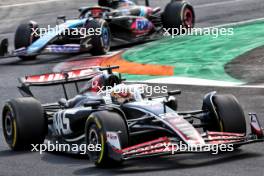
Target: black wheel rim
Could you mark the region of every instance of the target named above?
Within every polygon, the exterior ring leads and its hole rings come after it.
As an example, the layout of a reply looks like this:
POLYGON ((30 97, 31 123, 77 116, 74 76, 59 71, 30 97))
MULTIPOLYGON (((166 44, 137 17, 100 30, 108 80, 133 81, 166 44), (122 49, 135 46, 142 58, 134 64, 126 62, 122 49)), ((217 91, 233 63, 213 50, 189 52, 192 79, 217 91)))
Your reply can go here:
POLYGON ((102 30, 102 38, 105 50, 106 49, 108 49, 110 44, 110 40, 108 28, 107 27, 103 27, 102 30))
POLYGON ((6 141, 9 145, 12 145, 13 141, 14 131, 14 126, 12 118, 13 119, 12 113, 9 111, 7 112, 6 113, 3 120, 3 130, 6 141))
POLYGON ((98 135, 95 129, 91 129, 89 132, 89 140, 90 144, 91 144, 95 145, 99 143, 99 140, 98 135))
POLYGON ((12 135, 12 131, 13 127, 11 118, 9 114, 8 114, 5 119, 5 129, 8 136, 11 136, 12 135))
MULTIPOLYGON (((95 127, 93 127, 95 126, 91 127, 88 133, 88 143, 87 145, 91 144, 96 148, 97 145, 100 144, 100 135, 95 127)), ((98 160, 98 159, 100 155, 100 151, 88 151, 90 155, 89 157, 91 157, 91 159, 96 160, 94 161, 98 160)))

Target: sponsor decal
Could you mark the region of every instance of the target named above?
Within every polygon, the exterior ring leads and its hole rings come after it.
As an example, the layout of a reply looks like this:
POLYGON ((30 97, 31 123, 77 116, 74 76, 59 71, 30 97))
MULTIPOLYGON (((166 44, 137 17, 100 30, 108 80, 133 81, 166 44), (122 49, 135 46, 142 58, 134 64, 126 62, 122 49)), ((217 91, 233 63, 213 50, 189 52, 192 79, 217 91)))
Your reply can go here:
POLYGON ((141 35, 139 34, 144 34, 148 32, 152 29, 153 25, 151 22, 144 18, 138 18, 132 23, 131 28, 134 32, 136 34, 141 35))
POLYGON ((191 145, 196 144, 205 144, 204 140, 203 139, 199 133, 191 124, 176 113, 168 113, 164 114, 159 115, 167 122, 172 126, 173 126, 176 133, 187 143, 191 145))
POLYGON ((70 79, 79 78, 87 76, 91 76, 96 73, 93 69, 83 69, 81 70, 74 70, 69 72, 63 73, 53 73, 40 75, 28 76, 26 78, 26 82, 29 83, 39 83, 55 81, 64 80, 67 79, 65 78, 70 79))
POLYGON ((118 134, 117 132, 106 132, 107 138, 107 142, 112 146, 119 150, 121 150, 121 146, 118 134))
POLYGON ((63 135, 61 134, 66 135, 72 133, 71 129, 70 128, 70 120, 66 117, 64 112, 60 112, 56 114, 53 119, 53 124, 54 128, 56 131, 58 135, 63 135))
POLYGON ((49 45, 44 49, 43 53, 47 52, 48 53, 69 53, 80 52, 80 45, 76 44, 78 45, 72 45, 69 44, 65 45, 49 45))

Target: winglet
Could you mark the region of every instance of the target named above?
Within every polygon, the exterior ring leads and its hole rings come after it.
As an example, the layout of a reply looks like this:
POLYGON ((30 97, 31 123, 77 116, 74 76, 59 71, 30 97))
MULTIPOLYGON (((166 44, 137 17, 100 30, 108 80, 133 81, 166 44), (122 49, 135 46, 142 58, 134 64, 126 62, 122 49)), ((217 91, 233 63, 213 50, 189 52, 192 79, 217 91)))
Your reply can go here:
POLYGON ((250 121, 251 130, 253 134, 257 135, 258 138, 263 138, 264 136, 264 132, 262 127, 259 122, 257 115, 255 113, 251 113, 249 114, 250 118, 251 122, 250 121))
POLYGON ((2 40, 0 44, 0 56, 4 56, 8 55, 8 47, 9 43, 8 45, 8 39, 6 38, 2 40))

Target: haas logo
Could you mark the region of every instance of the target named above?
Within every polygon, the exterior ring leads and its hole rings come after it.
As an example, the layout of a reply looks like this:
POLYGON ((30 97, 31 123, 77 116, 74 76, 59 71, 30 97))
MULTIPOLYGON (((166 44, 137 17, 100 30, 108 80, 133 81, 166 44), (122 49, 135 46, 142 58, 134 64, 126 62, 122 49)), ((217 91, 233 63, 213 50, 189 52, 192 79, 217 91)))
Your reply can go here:
POLYGON ((61 112, 60 112, 54 116, 53 120, 53 124, 54 128, 56 131, 58 135, 66 135, 72 133, 71 129, 70 128, 70 123, 69 119, 65 117, 65 113, 61 112))

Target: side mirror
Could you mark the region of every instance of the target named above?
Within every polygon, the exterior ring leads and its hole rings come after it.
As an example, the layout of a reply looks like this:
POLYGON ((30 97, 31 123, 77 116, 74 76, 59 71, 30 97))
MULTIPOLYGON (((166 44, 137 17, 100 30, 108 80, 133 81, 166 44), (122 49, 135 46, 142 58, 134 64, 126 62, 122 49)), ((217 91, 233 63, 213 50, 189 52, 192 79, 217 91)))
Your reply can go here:
POLYGON ((69 103, 68 102, 65 98, 61 98, 58 102, 59 105, 67 108, 68 106, 69 108, 69 103))
POLYGON ((121 73, 117 74, 119 75, 119 80, 122 82, 126 81, 127 79, 122 77, 122 74, 121 73))
POLYGON ((177 99, 173 96, 169 96, 166 101, 167 102, 164 102, 167 106, 176 111, 177 111, 178 107, 178 103, 177 99))
POLYGON ((59 20, 62 20, 64 23, 66 20, 66 16, 62 15, 63 16, 58 16, 57 18, 57 22, 56 20, 57 24, 59 24, 59 20))
POLYGON ((168 94, 170 96, 176 95, 180 95, 181 94, 181 90, 172 90, 174 91, 169 91, 168 94))
POLYGON ((115 69, 119 69, 119 66, 109 66, 107 67, 101 67, 100 66, 99 71, 102 71, 107 70, 108 74, 112 74, 114 72, 111 70, 115 69))

